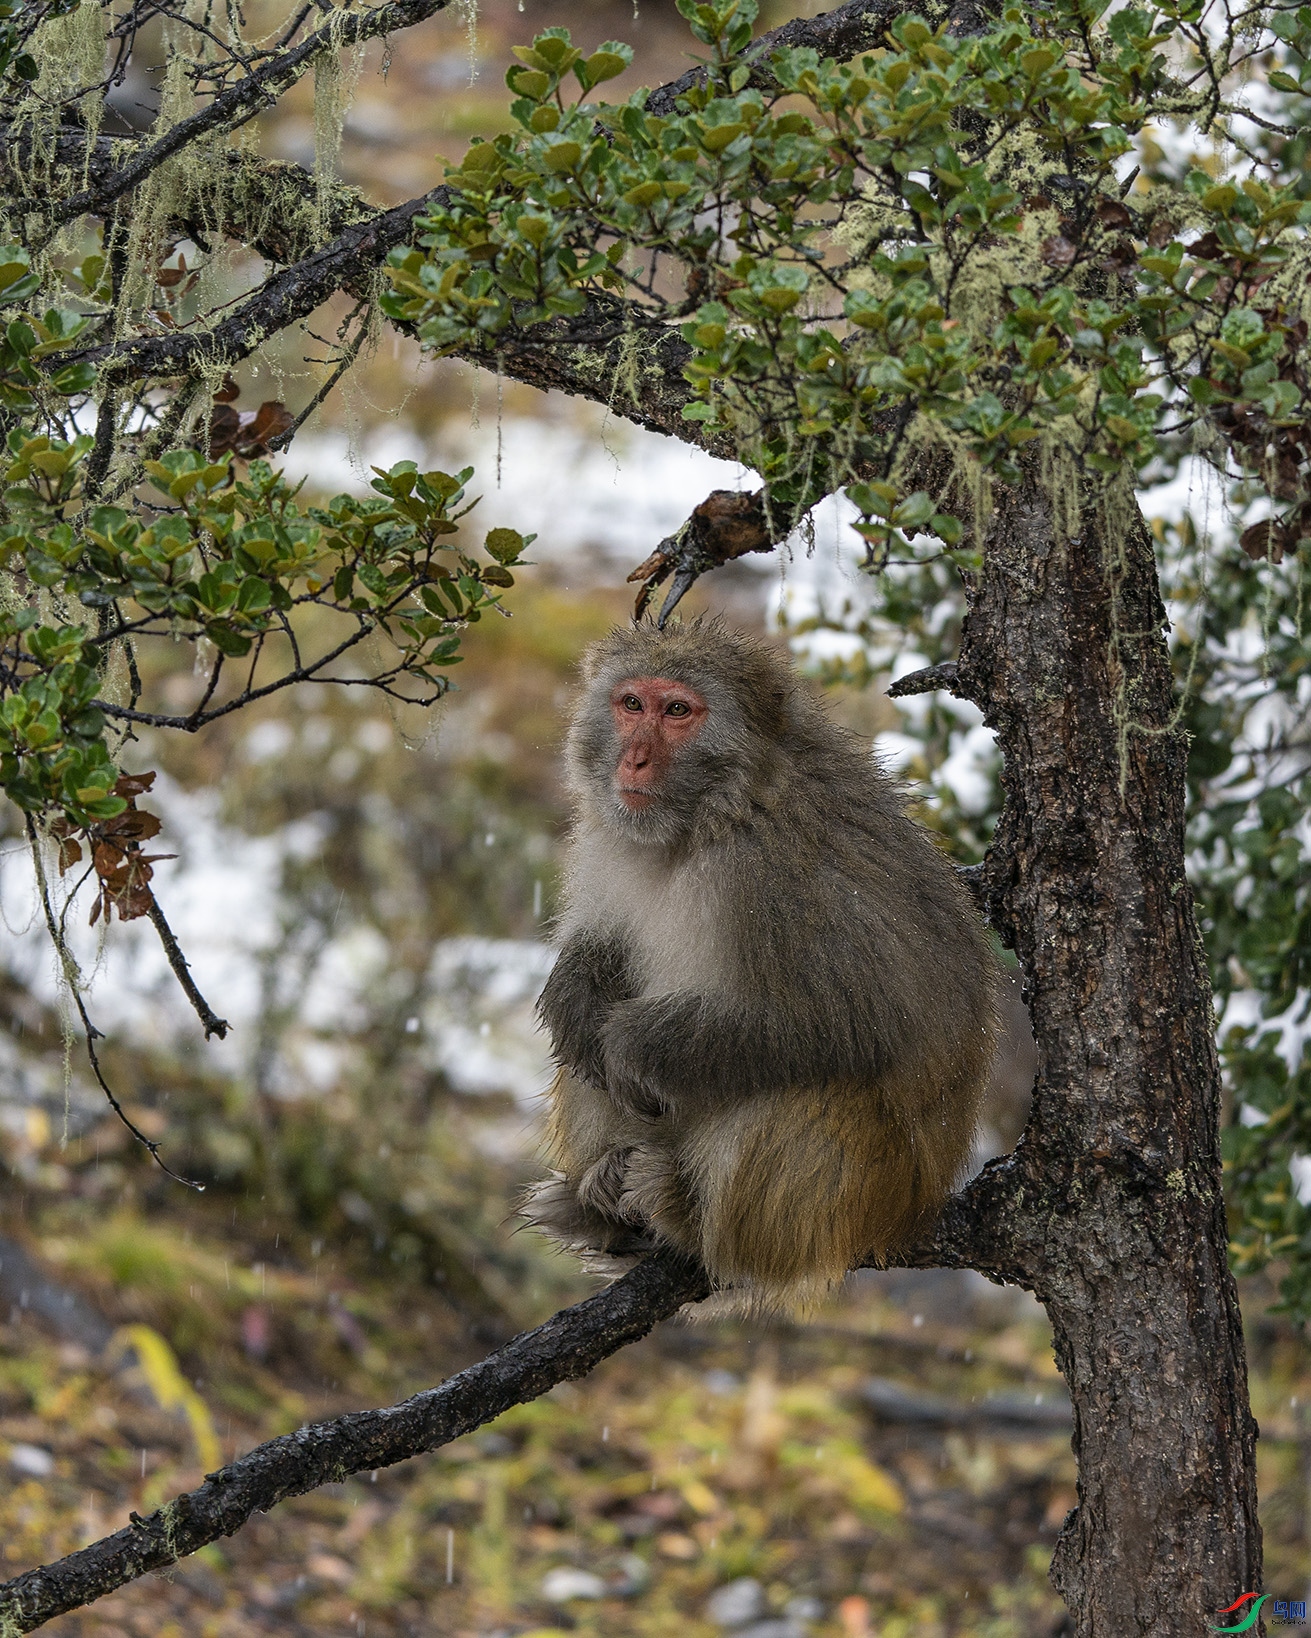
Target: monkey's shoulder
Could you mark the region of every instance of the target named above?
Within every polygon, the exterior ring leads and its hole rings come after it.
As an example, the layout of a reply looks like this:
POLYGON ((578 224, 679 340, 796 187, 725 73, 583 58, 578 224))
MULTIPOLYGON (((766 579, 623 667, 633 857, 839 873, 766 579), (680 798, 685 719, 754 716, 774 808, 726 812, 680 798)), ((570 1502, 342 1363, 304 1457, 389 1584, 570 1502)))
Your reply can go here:
POLYGON ((916 967, 954 943, 962 960, 980 960, 985 943, 982 926, 950 862, 922 827, 899 810, 886 785, 874 788, 877 803, 796 804, 764 813, 719 850, 720 901, 732 923, 734 938, 763 962, 806 963, 817 974, 831 960, 899 961, 916 967))

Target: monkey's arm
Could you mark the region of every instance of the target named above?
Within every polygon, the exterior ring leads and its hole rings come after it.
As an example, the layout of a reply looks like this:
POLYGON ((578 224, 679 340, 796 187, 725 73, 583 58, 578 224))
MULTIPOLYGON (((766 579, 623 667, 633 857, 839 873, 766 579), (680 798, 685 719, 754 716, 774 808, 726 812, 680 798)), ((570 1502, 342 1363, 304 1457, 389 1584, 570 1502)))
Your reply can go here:
POLYGON ((598 1087, 605 1087, 605 1059, 600 1030, 615 1003, 626 1001, 633 993, 628 977, 626 953, 621 943, 578 932, 567 939, 538 1001, 538 1011, 552 1038, 554 1057, 580 1077, 598 1087))
POLYGON ((619 1002, 610 1008, 602 1028, 605 1084, 612 1097, 638 1114, 654 1116, 694 1101, 698 1107, 842 1074, 842 1043, 793 1016, 783 1029, 765 1008, 733 1008, 699 992, 681 991, 619 1002))

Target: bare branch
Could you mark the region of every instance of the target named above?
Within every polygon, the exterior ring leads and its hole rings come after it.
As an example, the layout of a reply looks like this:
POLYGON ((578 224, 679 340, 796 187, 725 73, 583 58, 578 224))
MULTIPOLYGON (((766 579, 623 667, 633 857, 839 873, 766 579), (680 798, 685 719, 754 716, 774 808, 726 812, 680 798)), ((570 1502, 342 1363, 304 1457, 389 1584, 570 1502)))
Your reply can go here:
POLYGON ((203 1545, 234 1533, 255 1513, 351 1474, 386 1467, 435 1449, 477 1428, 513 1405, 536 1398, 558 1382, 576 1379, 686 1304, 704 1299, 710 1289, 703 1270, 667 1251, 650 1256, 612 1286, 516 1338, 480 1363, 400 1404, 311 1425, 260 1446, 209 1477, 198 1490, 180 1496, 150 1516, 48 1566, 32 1570, 0 1586, 0 1632, 16 1638, 153 1570, 165 1568, 203 1545))
POLYGON ((894 698, 906 697, 940 690, 960 695, 959 671, 956 662, 948 661, 909 673, 890 685, 887 690, 888 696, 894 698))
MULTIPOLYGON (((709 1296, 711 1284, 703 1269, 668 1248, 647 1256, 609 1288, 563 1311, 442 1384, 396 1405, 313 1424, 259 1446, 151 1515, 73 1554, 0 1585, 0 1633, 16 1638, 149 1572, 167 1567, 205 1544, 234 1533, 256 1512, 359 1472, 386 1467, 432 1451, 493 1419, 511 1406, 534 1399, 559 1382, 576 1379, 683 1307, 709 1296)), ((991 1163, 962 1193, 951 1198, 935 1230, 889 1262, 897 1267, 974 1267, 994 1279, 1030 1285, 1015 1204, 1023 1180, 1032 1195, 1034 1182, 1012 1159, 991 1163)))
MULTIPOLYGON (((130 1118, 105 1076, 95 1044, 104 1035, 91 1020, 82 996, 78 969, 66 942, 60 921, 55 915, 41 853, 40 840, 34 821, 29 814, 26 818, 26 828, 44 917, 49 935, 59 960, 61 972, 83 1028, 86 1053, 94 1078, 120 1122, 149 1153, 157 1166, 174 1180, 198 1192, 203 1192, 204 1185, 174 1172, 163 1159, 159 1144, 147 1136, 130 1118)), ((3 1615, 0 1611, 0 1633, 3 1633, 3 1615)))
MULTIPOLYGON (((769 514, 765 489, 752 494, 716 489, 694 509, 688 521, 674 534, 661 541, 652 554, 627 577, 629 583, 643 581, 635 606, 634 617, 641 619, 655 590, 672 575, 674 581, 661 609, 657 624, 662 628, 679 602, 701 574, 747 553, 772 551, 778 542, 778 533, 769 514)), ((787 534, 791 520, 782 531, 787 534)))

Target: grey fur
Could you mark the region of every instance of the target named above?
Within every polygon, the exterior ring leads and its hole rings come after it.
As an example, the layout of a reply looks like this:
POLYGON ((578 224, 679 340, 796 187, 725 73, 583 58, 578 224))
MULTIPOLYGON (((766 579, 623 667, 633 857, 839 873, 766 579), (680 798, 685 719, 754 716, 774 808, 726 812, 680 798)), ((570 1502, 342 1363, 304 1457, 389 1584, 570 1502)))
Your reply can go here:
POLYGON ((856 740, 833 724, 783 660, 765 645, 712 623, 659 632, 647 627, 615 632, 587 655, 585 695, 568 736, 568 774, 577 805, 561 928, 564 947, 539 1004, 563 1073, 556 1086, 553 1141, 564 1171, 528 1213, 566 1242, 604 1252, 655 1234, 699 1253, 717 1276, 772 1290, 842 1273, 821 1262, 865 1248, 839 1222, 856 1211, 873 1250, 905 1237, 938 1205, 970 1153, 978 1098, 993 1049, 995 967, 980 924, 948 860, 903 810, 903 793, 856 740), (621 680, 665 676, 695 688, 711 706, 702 733, 677 756, 654 806, 635 815, 618 802, 613 779, 620 748, 608 698, 621 680), (752 1256, 751 1236, 780 1238, 779 1212, 829 1212, 813 1253, 792 1269, 782 1251, 752 1256), (800 1122, 790 1203, 779 1179, 751 1179, 745 1155, 776 1155, 787 1121, 800 1122), (731 1193, 734 1230, 716 1247, 706 1237, 731 1193))

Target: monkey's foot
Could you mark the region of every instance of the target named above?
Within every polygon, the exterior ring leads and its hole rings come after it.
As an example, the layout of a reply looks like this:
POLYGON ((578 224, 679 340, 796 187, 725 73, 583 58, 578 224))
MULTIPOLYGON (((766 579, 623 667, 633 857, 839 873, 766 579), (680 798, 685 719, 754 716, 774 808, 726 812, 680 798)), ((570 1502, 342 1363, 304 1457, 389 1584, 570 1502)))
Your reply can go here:
POLYGON ((641 1227, 643 1219, 626 1204, 626 1189, 630 1149, 616 1147, 610 1150, 585 1171, 577 1185, 577 1199, 584 1210, 615 1222, 641 1227))
POLYGON ((661 1239, 695 1253, 699 1249, 689 1202, 669 1151, 656 1145, 637 1145, 625 1153, 622 1186, 615 1214, 625 1221, 648 1225, 661 1239))
POLYGON ((574 1188, 562 1174, 557 1175, 531 1186, 524 1199, 521 1215, 566 1249, 581 1254, 591 1253, 630 1258, 654 1248, 655 1239, 635 1224, 610 1217, 582 1202, 574 1188))

